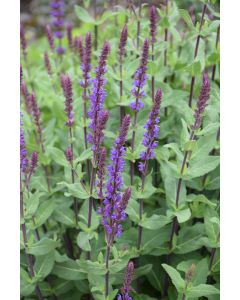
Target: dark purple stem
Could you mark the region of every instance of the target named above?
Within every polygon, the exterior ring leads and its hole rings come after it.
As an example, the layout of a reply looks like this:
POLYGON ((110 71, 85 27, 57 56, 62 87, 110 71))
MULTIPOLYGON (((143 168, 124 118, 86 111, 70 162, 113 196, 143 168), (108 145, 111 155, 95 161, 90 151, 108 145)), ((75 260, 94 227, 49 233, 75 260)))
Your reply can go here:
POLYGON ((141 25, 140 21, 141 15, 142 4, 142 0, 139 0, 139 12, 137 26, 137 49, 139 49, 140 43, 140 37, 141 25))
POLYGON ((111 245, 107 244, 106 249, 105 263, 106 271, 107 269, 105 276, 105 297, 107 298, 109 294, 109 269, 108 271, 109 265, 110 250, 110 246, 111 245))
MULTIPOLYGON (((177 209, 179 205, 179 203, 180 196, 182 181, 182 177, 185 166, 187 161, 187 157, 189 153, 189 151, 185 151, 183 160, 180 173, 180 177, 178 180, 177 186, 176 199, 175 203, 176 207, 177 209)), ((169 248, 171 251, 172 247, 172 246, 174 234, 177 230, 178 223, 176 217, 174 217, 172 225, 171 235, 170 236, 169 248)), ((193 129, 190 135, 189 141, 192 141, 194 138, 194 131, 193 129)))
MULTIPOLYGON (((203 8, 202 13, 200 24, 199 34, 198 34, 196 42, 194 55, 194 59, 196 58, 198 54, 199 46, 201 35, 202 25, 203 27, 204 21, 204 17, 206 12, 207 6, 207 4, 204 4, 203 8)), ((192 107, 192 103, 193 93, 195 81, 195 76, 192 76, 191 81, 190 91, 189 100, 189 107, 192 107)))
MULTIPOLYGON (((168 40, 168 28, 165 28, 164 31, 164 41, 167 42, 168 40)), ((164 51, 164 65, 166 68, 167 64, 167 47, 164 51)), ((166 6, 166 16, 168 16, 168 0, 166 0, 165 4, 166 6)), ((164 112, 165 117, 167 117, 168 113, 168 111, 167 107, 165 107, 164 112)), ((164 78, 164 83, 168 82, 167 81, 167 77, 164 78)))
MULTIPOLYGON (((78 205, 76 197, 73 197, 73 200, 74 204, 73 202, 74 208, 75 220, 76 226, 78 223, 78 205)), ((72 127, 69 127, 69 132, 71 143, 70 145, 72 154, 73 154, 73 144, 72 139, 73 141, 73 136, 72 127)), ((75 173, 72 165, 71 172, 71 178, 73 185, 75 182, 75 173)))

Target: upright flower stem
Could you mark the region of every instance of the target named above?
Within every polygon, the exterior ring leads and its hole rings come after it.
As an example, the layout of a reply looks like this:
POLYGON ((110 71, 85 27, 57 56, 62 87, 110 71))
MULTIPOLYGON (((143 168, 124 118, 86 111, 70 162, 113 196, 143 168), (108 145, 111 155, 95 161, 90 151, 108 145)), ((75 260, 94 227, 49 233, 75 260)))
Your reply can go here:
MULTIPOLYGON (((94 50, 96 51, 98 48, 98 25, 95 24, 94 27, 94 50)), ((97 3, 96 3, 97 1, 95 0, 93 1, 94 5, 94 18, 96 22, 97 12, 97 3)))
MULTIPOLYGON (((217 30, 216 42, 215 46, 217 50, 218 47, 220 33, 220 25, 217 30)), ((212 78, 211 78, 214 82, 215 80, 216 67, 216 63, 213 67, 212 72, 212 78)))
POLYGON ((120 124, 122 124, 122 121, 125 115, 125 110, 124 106, 121 105, 123 94, 123 59, 126 52, 125 48, 127 40, 128 34, 128 27, 126 23, 121 32, 118 48, 119 60, 119 65, 120 83, 119 81, 120 87, 119 85, 120 91, 120 124))
POLYGON ((109 294, 109 267, 110 250, 110 245, 107 243, 106 249, 105 260, 106 273, 105 276, 105 297, 107 300, 107 298, 109 294))
MULTIPOLYGON (((78 223, 78 205, 76 197, 73 197, 74 212, 75 216, 75 222, 77 226, 78 223)), ((74 153, 73 150, 73 141, 72 143, 73 137, 73 131, 72 127, 69 127, 69 131, 70 141, 71 141, 70 144, 72 154, 74 153)), ((75 182, 75 175, 74 170, 75 169, 71 168, 71 178, 73 185, 75 182)))
MULTIPOLYGON (((135 133, 137 121, 137 111, 134 111, 133 124, 133 130, 132 134, 131 147, 133 153, 135 149, 135 134, 137 133, 135 133)), ((131 185, 133 185, 134 173, 134 166, 135 166, 134 162, 131 161, 130 166, 130 179, 131 185)), ((137 102, 138 104, 138 100, 137 98, 137 102)))
MULTIPOLYGON (((87 137, 87 124, 86 126, 87 118, 87 98, 88 100, 87 93, 87 88, 84 87, 83 92, 83 108, 84 116, 83 114, 84 126, 84 145, 86 150, 88 146, 87 137)), ((88 159, 86 162, 87 172, 87 176, 90 183, 90 162, 88 159)))
MULTIPOLYGON (((189 151, 185 151, 184 156, 181 167, 180 173, 180 177, 178 180, 177 187, 175 203, 177 209, 179 205, 179 204, 181 188, 182 184, 182 178, 183 172, 185 168, 187 162, 187 158, 189 153, 189 151)), ((169 248, 171 251, 173 244, 172 246, 174 234, 177 230, 177 219, 178 218, 174 217, 172 225, 171 235, 170 236, 169 248)), ((194 130, 192 130, 190 136, 189 141, 195 140, 194 139, 194 130)))
POLYGON ((140 43, 140 39, 141 23, 140 19, 141 17, 142 1, 143 0, 139 0, 138 4, 139 8, 139 11, 137 25, 137 49, 139 49, 140 43))
MULTIPOLYGON (((120 61, 119 71, 120 73, 120 102, 122 102, 123 92, 123 85, 122 70, 122 61, 120 61)), ((121 105, 120 108, 120 121, 122 125, 122 121, 125 115, 125 110, 124 106, 121 105)))
MULTIPOLYGON (((167 47, 164 51, 164 67, 167 67, 167 47)), ((164 31, 164 41, 167 42, 168 42, 168 28, 165 28, 164 31)), ((166 12, 166 17, 168 17, 168 4, 169 6, 168 0, 165 0, 166 12)), ((167 106, 164 110, 164 115, 167 116, 168 112, 167 106)), ((167 77, 164 78, 164 83, 168 82, 167 81, 167 77)))
MULTIPOLYGON (((204 19, 207 7, 207 4, 204 4, 202 12, 200 24, 199 33, 197 37, 195 48, 194 55, 194 59, 196 58, 198 54, 199 46, 201 35, 201 33, 202 27, 204 23, 204 19)), ((191 81, 190 89, 189 100, 189 107, 192 107, 192 101, 194 88, 195 80, 195 76, 192 76, 191 81)))
MULTIPOLYGON (((137 249, 140 250, 142 238, 142 226, 140 225, 138 225, 138 234, 137 245, 137 249)), ((140 199, 139 204, 139 218, 140 222, 142 220, 143 212, 143 205, 144 207, 143 199, 140 199)), ((141 191, 142 194, 144 192, 145 178, 146 177, 144 173, 142 176, 141 191)), ((146 161, 146 171, 147 169, 147 165, 148 165, 146 161)))
MULTIPOLYGON (((30 278, 32 278, 36 275, 35 274, 33 266, 33 257, 29 254, 27 252, 28 247, 28 243, 26 227, 25 222, 23 221, 23 222, 21 225, 22 232, 24 245, 26 257, 27 259, 28 270, 30 278)), ((21 179, 20 180, 20 212, 22 220, 23 220, 24 220, 24 207, 23 200, 23 193, 21 179)), ((38 284, 37 283, 35 290, 35 292, 39 300, 44 300, 41 290, 38 284)))

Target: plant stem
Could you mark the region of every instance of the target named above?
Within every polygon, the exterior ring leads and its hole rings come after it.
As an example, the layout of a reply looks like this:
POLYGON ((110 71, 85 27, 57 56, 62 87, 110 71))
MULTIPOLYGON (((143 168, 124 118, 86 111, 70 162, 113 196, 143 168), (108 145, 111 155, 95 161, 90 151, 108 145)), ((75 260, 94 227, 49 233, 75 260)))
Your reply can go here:
MULTIPOLYGON (((199 46, 201 35, 202 25, 203 27, 204 21, 204 17, 206 12, 207 6, 207 4, 204 4, 203 8, 202 13, 200 24, 199 33, 197 37, 195 48, 194 55, 194 59, 196 58, 198 54, 199 46)), ((192 107, 192 103, 193 93, 195 81, 195 76, 192 76, 191 81, 190 91, 189 100, 189 107, 192 107)))
MULTIPOLYGON (((94 201, 92 196, 94 185, 96 173, 96 167, 93 165, 96 163, 93 163, 91 172, 90 187, 90 195, 89 199, 88 216, 88 228, 92 227, 91 226, 92 218, 93 202, 94 201)), ((87 258, 90 259, 91 257, 91 252, 89 252, 91 251, 87 252, 87 258)))
MULTIPOLYGON (((183 160, 180 173, 180 177, 178 180, 177 187, 176 198, 175 203, 177 209, 179 205, 180 196, 182 181, 182 177, 185 166, 187 161, 187 157, 189 153, 189 151, 185 151, 183 160)), ((174 234, 177 230, 178 223, 176 217, 174 217, 172 225, 171 236, 170 234, 169 250, 171 250, 173 245, 172 246, 174 234)), ((190 136, 189 141, 192 141, 194 138, 194 130, 192 130, 190 136)))
MULTIPOLYGON (((219 41, 220 31, 220 26, 219 26, 217 31, 216 42, 216 49, 217 49, 219 41)), ((216 66, 216 63, 213 67, 212 72, 212 80, 215 81, 216 66)))
MULTIPOLYGON (((31 255, 27 253, 28 245, 28 243, 27 234, 25 221, 21 226, 23 238, 24 245, 28 268, 30 278, 33 278, 35 275, 33 265, 33 259, 31 255)), ((22 220, 23 223, 24 217, 24 210, 22 185, 21 178, 20 179, 20 212, 22 220)), ((37 283, 35 290, 35 292, 39 300, 44 300, 42 293, 37 283)))
POLYGON ((107 271, 105 275, 105 298, 107 298, 109 294, 109 269, 108 271, 109 265, 110 250, 110 246, 107 242, 106 250, 105 261, 105 266, 107 271))
MULTIPOLYGON (((94 25, 94 50, 96 51, 98 47, 98 25, 94 25)), ((97 12, 97 5, 96 0, 94 0, 94 18, 96 22, 97 12)))
POLYGON ((139 0, 138 4, 139 6, 139 12, 137 24, 137 50, 139 49, 140 43, 140 37, 141 25, 140 21, 141 15, 142 4, 142 0, 139 0))
MULTIPOLYGON (((74 206, 75 222, 77 226, 78 224, 78 206, 76 197, 73 197, 74 206)), ((69 127, 69 133, 71 142, 70 143, 71 151, 73 155, 73 136, 72 127, 69 127)), ((74 170, 72 165, 71 172, 71 178, 73 185, 75 182, 75 175, 74 170)))
POLYGON ((182 297, 182 300, 186 300, 186 297, 185 292, 182 297))
MULTIPOLYGON (((120 57, 120 63, 119 67, 120 75, 120 102, 122 102, 123 92, 123 87, 122 72, 123 71, 122 68, 123 68, 122 63, 122 57, 120 57)), ((121 104, 120 107, 120 124, 122 124, 122 121, 125 115, 125 109, 121 104)))
MULTIPOLYGON (((167 67, 167 47, 164 51, 164 67, 167 67)), ((167 42, 168 42, 168 28, 165 28, 164 31, 164 41, 167 42)), ((166 17, 168 17, 168 0, 165 0, 166 12, 166 17)), ((165 107, 164 112, 165 117, 167 117, 168 113, 168 111, 167 107, 165 107)), ((167 77, 164 78, 164 83, 167 83, 167 77)))

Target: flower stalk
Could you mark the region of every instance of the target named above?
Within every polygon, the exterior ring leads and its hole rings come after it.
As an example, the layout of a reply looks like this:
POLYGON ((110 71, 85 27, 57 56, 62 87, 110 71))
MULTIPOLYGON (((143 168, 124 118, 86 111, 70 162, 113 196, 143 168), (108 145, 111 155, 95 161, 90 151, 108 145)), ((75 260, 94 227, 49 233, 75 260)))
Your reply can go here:
MULTIPOLYGON (((208 101, 210 94, 210 83, 208 77, 206 73, 204 73, 202 77, 202 86, 196 109, 194 114, 195 120, 194 124, 192 126, 189 141, 193 141, 195 137, 195 132, 201 125, 202 119, 202 115, 204 111, 208 101)), ((191 152, 188 150, 184 151, 184 155, 181 167, 180 174, 177 185, 176 197, 175 202, 176 208, 178 208, 180 199, 180 195, 182 183, 183 178, 182 178, 187 162, 188 154, 191 152)), ((178 218, 174 217, 172 225, 171 236, 170 234, 169 250, 172 250, 173 243, 173 239, 174 235, 177 231, 178 224, 177 219, 178 218)))
MULTIPOLYGON (((202 11, 201 19, 200 24, 199 33, 197 37, 195 48, 194 55, 194 60, 197 57, 199 48, 200 41, 201 35, 201 31, 204 23, 204 19, 207 7, 207 4, 204 4, 202 11)), ((192 101, 194 88, 195 82, 195 76, 192 76, 191 81, 190 89, 189 100, 189 107, 192 107, 192 101)))

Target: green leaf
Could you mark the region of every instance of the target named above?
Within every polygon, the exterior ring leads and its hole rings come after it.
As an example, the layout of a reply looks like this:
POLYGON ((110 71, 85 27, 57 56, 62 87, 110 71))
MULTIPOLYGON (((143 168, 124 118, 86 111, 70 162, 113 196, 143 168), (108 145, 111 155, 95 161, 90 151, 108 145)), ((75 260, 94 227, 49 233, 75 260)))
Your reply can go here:
POLYGON ((89 240, 95 235, 84 232, 80 232, 77 237, 77 243, 80 248, 85 251, 91 251, 91 246, 89 240))
POLYGON ((142 221, 139 222, 139 223, 143 228, 155 230, 159 229, 163 227, 167 224, 171 222, 171 219, 169 217, 162 215, 157 215, 155 214, 148 218, 144 217, 142 221))
POLYGON ((183 292, 184 288, 185 288, 185 282, 182 278, 180 274, 177 270, 170 266, 166 264, 162 264, 162 266, 168 274, 171 279, 173 284, 176 288, 178 292, 183 292))
POLYGON ((40 204, 40 205, 37 211, 35 218, 35 224, 32 225, 33 230, 34 229, 39 227, 43 224, 44 224, 47 219, 51 216, 55 207, 55 204, 53 200, 47 200, 40 204))
POLYGON ((187 297, 193 297, 191 298, 202 297, 207 297, 211 295, 213 295, 220 294, 219 290, 212 285, 204 284, 200 284, 200 285, 193 287, 195 286, 189 287, 188 286, 187 291, 186 293, 187 297))
POLYGON ((21 267, 20 270, 20 290, 21 296, 28 296, 33 293, 33 292, 35 288, 35 284, 32 283, 32 279, 31 279, 26 271, 21 267))
POLYGON ((79 162, 84 162, 88 159, 92 157, 92 150, 93 149, 89 148, 85 150, 84 150, 79 157, 75 159, 74 164, 77 164, 79 162))
POLYGON ((25 210, 24 217, 25 219, 32 218, 32 217, 38 208, 39 204, 39 201, 42 194, 37 191, 38 192, 36 192, 32 194, 30 192, 29 197, 25 197, 25 210))
POLYGON ((66 206, 62 207, 57 207, 59 208, 55 210, 53 214, 53 218, 57 221, 70 227, 74 227, 76 226, 75 222, 75 218, 73 210, 68 207, 64 207, 66 206))
POLYGON ((61 182, 57 184, 68 188, 68 192, 67 192, 64 194, 68 197, 72 196, 81 199, 88 199, 90 197, 90 193, 89 195, 88 191, 83 188, 82 184, 78 183, 68 184, 70 183, 65 182, 61 182))
POLYGON ((201 158, 197 157, 196 157, 189 162, 189 166, 185 175, 184 174, 184 178, 189 179, 202 176, 212 171, 218 166, 220 162, 219 160, 219 156, 209 156, 201 158))
POLYGON ((55 264, 54 269, 53 267, 52 273, 60 278, 67 280, 82 280, 86 278, 86 276, 81 268, 77 262, 70 259, 67 262, 55 264))
POLYGON ((187 209, 180 210, 174 213, 174 214, 177 218, 179 223, 183 223, 187 221, 191 218, 191 210, 189 208, 185 208, 187 209))
POLYGON ((51 252, 46 254, 46 255, 37 257, 36 260, 34 267, 35 272, 35 276, 41 279, 43 279, 51 272, 54 265, 54 251, 51 252))
POLYGON ((45 255, 46 254, 50 252, 55 249, 55 248, 59 246, 59 242, 57 241, 55 241, 49 238, 45 238, 44 236, 44 238, 32 245, 29 245, 27 252, 30 254, 37 256, 45 255))
POLYGON ((58 164, 62 166, 67 167, 69 166, 69 164, 66 159, 65 155, 63 151, 59 149, 54 147, 48 146, 47 148, 47 152, 52 159, 58 164))
POLYGON ((194 27, 192 20, 187 10, 183 9, 179 9, 180 16, 181 16, 186 23, 190 28, 191 29, 195 28, 194 27))
POLYGON ((90 24, 94 24, 95 20, 89 15, 88 11, 83 8, 83 7, 76 5, 74 7, 76 15, 77 15, 78 19, 79 19, 85 23, 90 24))

